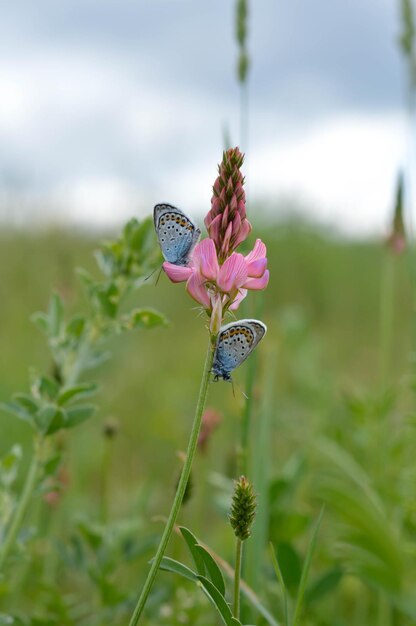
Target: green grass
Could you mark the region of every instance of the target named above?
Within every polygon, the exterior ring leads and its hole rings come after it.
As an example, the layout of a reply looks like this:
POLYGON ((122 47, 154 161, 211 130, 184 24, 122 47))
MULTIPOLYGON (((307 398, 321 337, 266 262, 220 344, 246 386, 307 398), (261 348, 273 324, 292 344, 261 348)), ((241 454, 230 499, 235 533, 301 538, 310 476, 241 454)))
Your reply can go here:
MULTIPOLYGON (((259 352, 254 421, 267 409, 268 467, 259 489, 268 494, 267 519, 260 514, 263 554, 256 554, 254 586, 277 620, 283 623, 283 607, 269 554, 268 539, 275 545, 288 594, 295 598, 310 534, 324 500, 327 505, 305 593, 305 612, 298 624, 318 626, 410 625, 416 623, 416 605, 410 594, 416 570, 416 515, 414 453, 415 444, 412 351, 412 290, 408 257, 394 258, 395 290, 389 387, 393 395, 387 399, 380 378, 380 289, 387 251, 379 241, 348 242, 299 223, 259 226, 256 232, 267 243, 271 274, 270 286, 265 294, 263 318, 270 330, 259 352), (347 457, 322 453, 322 440, 340 448, 347 457), (370 492, 380 504, 378 508, 369 497, 370 492), (264 387, 270 388, 265 402, 264 387)), ((172 326, 113 338, 110 345, 112 358, 93 375, 102 387, 98 397, 99 413, 86 424, 57 438, 65 453, 66 486, 60 504, 51 511, 44 505, 33 507, 44 533, 31 542, 31 562, 17 566, 15 578, 23 581, 22 597, 2 596, 0 580, 0 610, 27 610, 31 615, 39 611, 45 624, 124 624, 153 551, 148 547, 163 527, 154 517, 168 514, 180 466, 176 451, 185 449, 203 365, 206 339, 204 325, 182 285, 171 285, 163 274, 156 287, 153 280, 133 297, 136 306, 153 306, 166 314, 172 326), (118 419, 120 430, 112 445, 108 509, 111 539, 104 539, 105 555, 90 546, 77 566, 65 566, 63 554, 86 534, 73 533, 80 516, 99 522, 105 442, 101 433, 107 417, 118 419), (112 592, 92 582, 88 572, 107 562, 110 543, 115 552, 107 573, 117 589, 127 596, 110 602, 112 592), (24 567, 32 568, 39 580, 52 582, 58 571, 63 602, 70 612, 47 623, 45 615, 58 615, 56 590, 48 594, 48 585, 32 585, 24 567), (130 559, 116 541, 124 532, 135 545, 130 559), (55 554, 42 566, 42 550, 50 539, 55 554)), ((95 271, 92 253, 99 241, 90 236, 70 232, 6 233, 0 234, 0 401, 7 400, 15 390, 27 390, 30 366, 46 371, 51 367, 44 339, 28 318, 34 311, 46 308, 51 290, 58 290, 72 311, 86 306, 75 270, 79 265, 95 271)), ((179 519, 216 552, 231 563, 233 558, 232 532, 227 524, 228 482, 221 489, 213 475, 235 478, 243 398, 237 386, 235 398, 229 385, 221 383, 211 386, 208 405, 221 411, 224 420, 210 441, 206 455, 199 454, 192 475, 193 492, 179 519)), ((147 624, 214 624, 215 616, 201 595, 174 578, 160 573, 147 624)), ((18 440, 29 451, 31 434, 25 424, 0 413, 0 455, 18 440)), ((186 558, 181 543, 173 541, 170 556, 186 558)), ((237 383, 244 389, 246 365, 234 375, 237 383)))

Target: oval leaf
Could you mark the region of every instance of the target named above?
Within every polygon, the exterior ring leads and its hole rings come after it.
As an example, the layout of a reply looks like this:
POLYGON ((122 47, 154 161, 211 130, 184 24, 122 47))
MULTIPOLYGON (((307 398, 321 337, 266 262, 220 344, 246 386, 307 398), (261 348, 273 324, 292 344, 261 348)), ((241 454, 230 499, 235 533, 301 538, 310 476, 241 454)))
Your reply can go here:
POLYGON ((225 583, 223 575, 219 567, 216 562, 208 551, 202 546, 198 544, 195 547, 200 554, 203 560, 206 567, 209 578, 223 596, 225 595, 225 583))
MULTIPOLYGON (((210 600, 217 609, 226 626, 235 626, 236 622, 231 621, 234 619, 230 608, 224 597, 210 580, 203 576, 198 575, 197 577, 200 582, 205 593, 210 600)), ((241 623, 237 621, 237 625, 241 623)))
POLYGON ((177 574, 196 583, 197 579, 197 574, 185 565, 175 560, 168 557, 163 557, 161 564, 159 569, 173 573, 177 574))
POLYGON ((179 529, 190 551, 199 575, 204 576, 206 572, 205 562, 202 556, 196 546, 199 545, 197 539, 190 530, 185 527, 180 527, 179 529))

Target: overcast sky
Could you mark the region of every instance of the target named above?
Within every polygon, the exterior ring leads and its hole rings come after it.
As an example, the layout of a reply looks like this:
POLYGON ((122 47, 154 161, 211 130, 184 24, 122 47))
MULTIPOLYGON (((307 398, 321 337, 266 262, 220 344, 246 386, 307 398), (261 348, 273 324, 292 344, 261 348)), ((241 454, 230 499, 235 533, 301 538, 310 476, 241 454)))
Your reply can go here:
MULTIPOLYGON (((234 0, 225 0, 44 0, 12 1, 1 2, 0 39, 0 207, 16 220, 25 211, 35 218, 53 214, 53 218, 106 224, 151 210, 156 201, 169 201, 196 215, 209 209, 212 185, 223 146, 223 129, 227 126, 233 144, 239 144, 239 95, 235 77, 234 0)), ((249 134, 246 146, 249 195, 273 209, 290 199, 304 205, 313 216, 351 232, 383 231, 391 205, 396 175, 406 156, 405 124, 403 111, 404 71, 396 43, 399 30, 398 2, 393 0, 251 0, 249 46, 252 59, 249 89, 249 134)))

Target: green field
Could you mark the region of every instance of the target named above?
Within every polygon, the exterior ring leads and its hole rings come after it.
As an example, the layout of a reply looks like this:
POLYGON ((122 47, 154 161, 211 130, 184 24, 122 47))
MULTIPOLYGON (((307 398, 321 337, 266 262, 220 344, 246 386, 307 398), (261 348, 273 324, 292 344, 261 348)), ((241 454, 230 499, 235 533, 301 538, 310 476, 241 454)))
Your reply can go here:
MULTIPOLYGON (((412 260, 410 251, 396 258, 382 241, 351 241, 303 223, 270 224, 262 221, 255 231, 267 244, 271 281, 264 294, 250 293, 239 317, 261 317, 269 331, 257 354, 250 440, 250 476, 259 499, 257 519, 247 549, 244 576, 279 624, 284 625, 281 595, 272 565, 268 542, 274 543, 290 598, 295 598, 308 543, 323 503, 325 509, 308 580, 300 624, 307 626, 409 626, 416 623, 416 518, 414 330, 412 260)), ((197 395, 206 345, 205 321, 181 285, 172 285, 163 274, 155 287, 156 275, 130 297, 129 306, 157 308, 167 316, 170 326, 112 336, 107 345, 112 357, 86 377, 99 382, 96 416, 75 429, 56 433, 51 446, 63 450, 62 490, 56 505, 47 504, 40 493, 33 499, 18 550, 10 560, 9 573, 0 580, 0 611, 15 616, 15 624, 126 625, 171 502, 182 463, 177 452, 185 449, 197 395), (108 419, 117 420, 118 432, 112 440, 102 434, 108 419)), ((43 336, 30 320, 32 312, 46 309, 52 290, 60 293, 69 312, 84 310, 87 304, 76 269, 81 266, 97 273, 93 253, 101 238, 79 232, 43 231, 34 234, 5 231, 0 236, 0 401, 7 401, 15 391, 28 391, 30 369, 52 373, 51 358, 43 336)), ((248 362, 235 373, 235 396, 231 385, 221 382, 211 385, 207 405, 222 414, 222 421, 193 465, 191 494, 180 514, 180 521, 230 564, 234 559, 232 533, 227 520, 232 480, 238 476, 241 423, 246 400, 243 395, 250 366, 248 362)), ((193 582, 160 572, 146 613, 148 626, 189 624, 199 626, 220 624, 213 608, 193 582)), ((29 425, 3 412, 0 416, 0 456, 18 441, 24 452, 16 489, 22 485, 31 449, 32 433, 29 425)), ((175 537, 167 553, 190 564, 183 542, 175 537)), ((244 623, 261 626, 268 623, 246 604, 244 623)))

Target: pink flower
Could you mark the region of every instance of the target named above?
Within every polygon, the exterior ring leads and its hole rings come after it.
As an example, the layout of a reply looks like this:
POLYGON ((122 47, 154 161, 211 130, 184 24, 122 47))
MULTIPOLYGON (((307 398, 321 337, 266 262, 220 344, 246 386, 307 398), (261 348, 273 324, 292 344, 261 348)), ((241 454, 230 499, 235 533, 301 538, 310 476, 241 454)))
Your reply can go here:
POLYGON ((167 262, 163 263, 163 268, 170 279, 174 282, 188 281, 186 287, 190 295, 210 313, 215 309, 216 317, 221 316, 229 309, 235 311, 247 294, 247 290, 262 290, 267 286, 269 279, 269 273, 267 269, 266 246, 259 238, 256 242, 254 248, 247 256, 234 252, 220 265, 218 261, 215 244, 212 239, 205 239, 196 245, 191 258, 190 263, 187 267, 177 266, 167 262))

